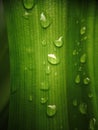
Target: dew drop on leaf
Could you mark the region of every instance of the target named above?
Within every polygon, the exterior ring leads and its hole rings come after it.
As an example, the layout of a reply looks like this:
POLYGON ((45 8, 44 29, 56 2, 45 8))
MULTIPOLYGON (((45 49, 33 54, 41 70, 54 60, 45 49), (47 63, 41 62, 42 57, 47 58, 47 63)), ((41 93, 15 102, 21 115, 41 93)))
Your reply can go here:
POLYGON ((51 71, 49 64, 47 67, 46 65, 46 74, 49 75, 51 71))
POLYGON ((33 98, 32 99, 32 95, 29 96, 29 101, 32 102, 33 98))
POLYGON ((80 33, 81 35, 85 34, 86 31, 86 27, 84 26, 80 29, 80 33))
POLYGON ((48 28, 50 26, 51 22, 50 16, 49 18, 48 15, 47 16, 45 12, 42 12, 40 15, 40 23, 43 29, 44 28, 48 28))
POLYGON ((87 112, 87 104, 83 102, 83 104, 82 102, 79 106, 79 110, 81 114, 86 114, 87 112))
POLYGON ((63 45, 63 39, 62 41, 63 37, 62 35, 61 37, 60 37, 56 40, 54 41, 54 45, 57 47, 62 47, 63 45))
POLYGON ((47 108, 47 115, 50 117, 54 116, 56 113, 56 105, 48 105, 47 108))
POLYGON ((44 40, 42 40, 41 44, 42 42, 42 46, 46 46, 47 44, 48 43, 44 40))
POLYGON ((87 77, 86 78, 85 77, 83 81, 85 85, 88 85, 90 81, 90 79, 91 78, 87 77))
POLYGON ((77 106, 78 102, 77 104, 77 99, 74 99, 73 102, 73 106, 77 106))
POLYGON ((57 55, 53 54, 48 54, 48 62, 55 65, 59 63, 60 63, 60 61, 57 55))
POLYGON ((80 83, 80 75, 78 74, 75 79, 75 83, 78 84, 80 83))
POLYGON ((48 101, 48 97, 42 97, 40 102, 42 103, 40 104, 44 104, 48 101))
POLYGON ((89 130, 95 130, 96 119, 95 118, 91 118, 89 122, 89 130))
POLYGON ((86 61, 86 57, 87 57, 85 53, 80 57, 80 62, 83 63, 87 62, 86 61))
POLYGON ((23 0, 23 4, 26 10, 27 8, 28 10, 33 8, 34 4, 35 4, 35 0, 23 0))

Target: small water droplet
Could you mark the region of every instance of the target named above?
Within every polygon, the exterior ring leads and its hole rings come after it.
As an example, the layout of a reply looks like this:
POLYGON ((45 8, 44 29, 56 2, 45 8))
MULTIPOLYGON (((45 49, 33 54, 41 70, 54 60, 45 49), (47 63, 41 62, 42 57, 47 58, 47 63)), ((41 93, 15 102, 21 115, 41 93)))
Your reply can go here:
POLYGON ((64 36, 60 36, 57 40, 54 41, 54 45, 57 47, 62 47, 63 45, 63 39, 62 41, 63 37, 64 36))
POLYGON ((82 71, 82 67, 80 65, 79 70, 80 71, 82 71))
POLYGON ((46 74, 48 74, 49 75, 51 71, 49 64, 46 68, 46 74))
POLYGON ((51 22, 50 18, 45 14, 47 13, 42 12, 40 16, 40 22, 42 27, 45 28, 49 27, 51 23, 51 22))
POLYGON ((86 27, 84 26, 80 29, 80 33, 81 35, 85 34, 86 31, 86 27))
POLYGON ((88 77, 86 77, 83 81, 85 85, 88 85, 90 81, 90 78, 88 77))
POLYGON ((42 97, 41 100, 41 104, 45 104, 48 100, 48 97, 42 97))
POLYGON ((80 57, 80 62, 83 63, 87 62, 86 61, 86 57, 87 57, 85 53, 80 57))
POLYGON ((80 40, 83 41, 87 40, 87 38, 89 37, 85 36, 80 40))
POLYGON ((77 55, 77 50, 75 50, 77 49, 73 50, 73 55, 77 55))
POLYGON ((79 84, 80 82, 80 75, 78 74, 75 79, 75 83, 79 84))
POLYGON ((74 66, 77 66, 78 65, 76 61, 74 64, 74 66))
POLYGON ((28 10, 33 8, 34 4, 35 4, 35 0, 23 0, 23 4, 26 10, 27 8, 28 10))
POLYGON ((24 18, 28 20, 29 16, 29 14, 26 10, 25 13, 23 15, 24 18))
POLYGON ((79 110, 81 114, 86 114, 87 112, 87 104, 85 103, 81 103, 79 106, 79 110))
POLYGON ((74 99, 73 102, 73 106, 77 106, 78 104, 77 99, 74 99))
POLYGON ((96 119, 95 118, 91 118, 89 122, 89 128, 90 130, 94 130, 95 129, 96 119))
POLYGON ((60 61, 58 57, 54 54, 48 54, 48 62, 55 65, 56 63, 57 65, 60 61))
POLYGON ((41 85, 40 89, 44 91, 48 91, 49 89, 49 84, 46 82, 42 82, 41 85))
POLYGON ((33 98, 32 99, 32 95, 29 96, 29 101, 32 102, 33 98))
POLYGON ((47 115, 50 117, 54 116, 56 113, 56 105, 48 105, 47 108, 47 115))
POLYGON ((76 24, 79 24, 79 20, 76 20, 76 24))
POLYGON ((44 40, 41 42, 43 46, 46 46, 47 44, 48 43, 44 40))
POLYGON ((93 93, 90 92, 88 95, 89 98, 92 98, 93 97, 93 93))

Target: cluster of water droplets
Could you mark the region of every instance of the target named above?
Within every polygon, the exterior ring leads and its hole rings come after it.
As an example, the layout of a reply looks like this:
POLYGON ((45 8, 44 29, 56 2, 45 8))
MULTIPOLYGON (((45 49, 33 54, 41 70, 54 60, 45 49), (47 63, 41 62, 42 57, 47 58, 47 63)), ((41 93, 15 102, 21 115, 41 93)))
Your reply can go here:
MULTIPOLYGON (((52 43, 51 46, 55 48, 51 50, 53 51, 49 53, 47 50, 47 61, 43 61, 45 62, 44 66, 46 66, 45 72, 46 76, 49 76, 50 75, 52 70, 51 71, 51 66, 55 66, 59 64, 60 64, 61 60, 60 62, 60 58, 57 52, 57 49, 56 48, 60 49, 63 45, 64 44, 63 41, 63 36, 61 36, 63 35, 59 36, 54 40, 50 42, 52 43)), ((39 18, 40 22, 41 28, 47 31, 47 29, 51 27, 52 23, 52 20, 50 16, 45 12, 41 12, 40 15, 40 20, 39 18)), ((53 117, 56 113, 57 110, 55 109, 57 109, 55 104, 48 104, 48 96, 46 97, 42 97, 40 102, 42 103, 40 104, 46 104, 47 102, 47 109, 46 113, 48 116, 49 117, 53 117)), ((49 92, 50 88, 51 89, 47 80, 47 84, 45 81, 43 81, 40 86, 41 86, 40 90, 46 92, 50 93, 49 92)), ((50 41, 49 43, 48 39, 43 39, 41 42, 41 44, 44 50, 48 48, 49 48, 50 41)), ((55 76, 57 76, 57 72, 55 72, 55 76)))
MULTIPOLYGON (((76 22, 76 24, 80 24, 81 24, 81 28, 79 25, 80 29, 79 33, 80 37, 80 40, 75 41, 75 47, 72 52, 73 57, 75 60, 74 59, 74 64, 72 64, 76 67, 75 69, 77 70, 76 75, 75 79, 74 77, 74 82, 75 86, 79 86, 79 87, 83 86, 83 89, 87 89, 88 90, 86 94, 88 95, 86 95, 88 100, 88 97, 90 102, 93 97, 93 94, 90 89, 91 78, 89 77, 88 72, 86 69, 88 57, 85 47, 87 43, 86 40, 87 42, 88 37, 86 31, 87 33, 87 28, 85 24, 86 23, 79 23, 78 19, 76 22)), ((89 111, 88 104, 86 101, 82 101, 80 102, 77 98, 73 98, 72 104, 74 108, 75 107, 82 115, 84 115, 88 114, 88 109, 89 111)), ((95 128, 96 120, 95 118, 91 118, 89 121, 89 130, 94 130, 95 128)), ((84 22, 83 20, 82 22, 84 22)))

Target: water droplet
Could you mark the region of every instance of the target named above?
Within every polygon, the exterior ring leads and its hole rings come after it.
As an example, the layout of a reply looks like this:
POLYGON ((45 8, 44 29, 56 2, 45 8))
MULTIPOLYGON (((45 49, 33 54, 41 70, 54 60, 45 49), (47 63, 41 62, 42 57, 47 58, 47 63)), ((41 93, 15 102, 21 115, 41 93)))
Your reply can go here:
POLYGON ((43 46, 46 46, 47 44, 48 43, 44 40, 41 42, 43 46))
POLYGON ((23 15, 24 18, 27 19, 29 18, 29 14, 26 10, 25 13, 23 15))
POLYGON ((63 36, 60 37, 56 40, 54 42, 55 46, 58 47, 62 47, 63 45, 63 40, 62 42, 63 36))
POLYGON ((89 122, 89 128, 90 130, 94 130, 95 129, 96 119, 95 118, 91 118, 89 122))
POLYGON ((86 31, 86 27, 84 26, 80 29, 80 33, 81 35, 85 34, 86 31))
POLYGON ((87 40, 87 38, 89 37, 85 36, 80 40, 83 41, 87 40))
POLYGON ((76 20, 76 24, 79 24, 79 20, 76 20))
POLYGON ((49 75, 51 71, 50 66, 47 66, 46 69, 46 74, 48 74, 49 75))
POLYGON ((75 50, 77 49, 73 50, 73 55, 77 55, 77 50, 75 50))
POLYGON ((25 8, 29 10, 30 9, 32 9, 35 3, 35 0, 23 0, 23 4, 25 8))
POLYGON ((75 79, 75 83, 79 84, 80 82, 80 75, 78 74, 75 79))
POLYGON ((29 96, 29 101, 32 102, 33 98, 32 99, 32 95, 29 96))
POLYGON ((48 105, 47 108, 47 115, 50 117, 54 116, 56 113, 56 105, 48 105))
POLYGON ((89 98, 92 98, 93 96, 94 95, 90 92, 88 95, 89 98))
POLYGON ((41 104, 45 104, 48 100, 48 97, 42 97, 41 100, 41 104))
POLYGON ((87 104, 85 103, 81 103, 79 106, 79 110, 81 114, 86 114, 87 112, 87 104))
POLYGON ((55 65, 56 63, 57 65, 60 61, 58 57, 54 54, 48 54, 48 62, 55 65))
POLYGON ((78 47, 80 44, 80 42, 77 42, 78 47))
POLYGON ((80 65, 79 70, 80 71, 82 71, 82 67, 80 65))
POLYGON ((78 65, 76 61, 74 64, 74 66, 77 66, 78 65))
POLYGON ((44 91, 48 91, 49 89, 49 84, 46 82, 42 82, 41 84, 41 88, 40 89, 44 91))
POLYGON ((85 85, 88 85, 90 81, 90 78, 88 77, 86 77, 83 81, 85 85))
POLYGON ((42 12, 40 16, 40 22, 42 27, 45 28, 49 27, 51 23, 51 22, 50 18, 45 14, 47 13, 42 12))
POLYGON ((86 57, 87 57, 85 53, 80 57, 80 62, 83 63, 87 62, 86 61, 86 57))
POLYGON ((78 103, 76 98, 75 100, 74 98, 73 102, 73 106, 77 106, 78 103))

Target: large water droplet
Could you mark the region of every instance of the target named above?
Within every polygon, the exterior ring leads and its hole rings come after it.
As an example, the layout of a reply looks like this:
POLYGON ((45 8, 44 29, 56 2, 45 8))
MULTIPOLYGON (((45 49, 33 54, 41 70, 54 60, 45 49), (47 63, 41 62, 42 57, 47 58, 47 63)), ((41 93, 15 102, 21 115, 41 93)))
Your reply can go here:
POLYGON ((41 100, 41 104, 45 104, 48 100, 48 97, 42 97, 41 100))
POLYGON ((48 62, 55 65, 56 63, 57 65, 60 61, 58 57, 54 54, 48 54, 48 62))
POLYGON ((47 115, 50 117, 54 116, 56 113, 56 105, 48 105, 47 108, 47 115))
POLYGON ((42 12, 40 16, 40 22, 42 27, 45 28, 49 27, 51 23, 51 22, 50 18, 45 14, 47 13, 42 12))
POLYGON ((29 96, 29 101, 32 102, 33 98, 32 99, 32 95, 29 96))
POLYGON ((62 41, 63 37, 62 35, 61 37, 59 37, 56 41, 55 39, 54 43, 56 47, 61 47, 63 44, 63 39, 62 41))
POLYGON ((85 34, 86 31, 86 27, 84 26, 80 29, 80 33, 81 35, 85 34))
POLYGON ((85 103, 81 103, 79 106, 79 110, 81 114, 86 114, 87 112, 87 104, 85 103))
POLYGON ((25 8, 29 10, 30 9, 32 9, 35 3, 35 0, 23 0, 23 4, 25 8))
POLYGON ((80 82, 80 75, 78 74, 75 79, 75 83, 79 84, 80 82))
POLYGON ((49 89, 49 84, 46 82, 42 82, 41 85, 40 89, 44 91, 48 91, 49 89))
POLYGON ((43 46, 46 46, 47 44, 48 43, 44 40, 41 41, 43 42, 41 42, 43 46))
POLYGON ((51 71, 50 66, 47 66, 46 69, 46 74, 49 75, 51 71))
POLYGON ((96 119, 95 118, 91 118, 89 122, 89 129, 91 130, 95 130, 96 119))
POLYGON ((88 85, 90 81, 90 78, 88 77, 86 77, 83 81, 85 85, 88 85))
POLYGON ((73 106, 77 106, 78 103, 76 98, 75 100, 74 98, 73 102, 73 106))
POLYGON ((83 63, 87 62, 86 61, 86 57, 87 57, 85 53, 80 57, 80 62, 83 63))

